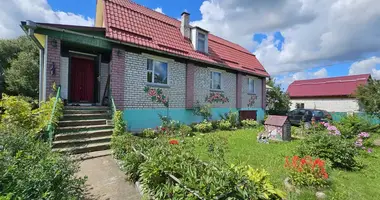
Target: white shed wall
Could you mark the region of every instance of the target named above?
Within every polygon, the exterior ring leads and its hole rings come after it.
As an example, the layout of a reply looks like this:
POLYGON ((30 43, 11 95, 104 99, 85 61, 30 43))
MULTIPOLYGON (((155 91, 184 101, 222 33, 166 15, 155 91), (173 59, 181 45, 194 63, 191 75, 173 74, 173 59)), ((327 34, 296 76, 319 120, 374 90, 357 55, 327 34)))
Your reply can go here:
POLYGON ((322 98, 320 99, 293 99, 291 100, 292 106, 291 104, 291 109, 295 109, 297 103, 304 103, 304 108, 315 109, 320 109, 325 110, 331 112, 358 112, 360 108, 357 100, 356 99, 348 98, 322 98))

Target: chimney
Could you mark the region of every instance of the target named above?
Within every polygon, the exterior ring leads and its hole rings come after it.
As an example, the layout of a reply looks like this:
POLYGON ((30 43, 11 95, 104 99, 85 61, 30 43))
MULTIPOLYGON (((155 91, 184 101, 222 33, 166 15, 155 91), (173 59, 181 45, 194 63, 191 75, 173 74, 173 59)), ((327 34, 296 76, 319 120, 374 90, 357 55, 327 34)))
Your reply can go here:
POLYGON ((190 33, 191 35, 190 28, 190 20, 189 18, 190 14, 188 12, 184 11, 181 15, 181 32, 183 36, 184 37, 190 39, 190 33))

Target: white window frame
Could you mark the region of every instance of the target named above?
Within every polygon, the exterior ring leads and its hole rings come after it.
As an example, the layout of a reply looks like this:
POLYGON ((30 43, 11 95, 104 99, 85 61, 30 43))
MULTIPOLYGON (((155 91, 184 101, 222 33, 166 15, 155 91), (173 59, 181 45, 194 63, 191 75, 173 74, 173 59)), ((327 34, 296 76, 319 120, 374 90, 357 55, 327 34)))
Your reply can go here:
POLYGON ((169 86, 170 76, 169 68, 169 64, 168 60, 162 59, 161 59, 154 57, 147 56, 146 61, 145 70, 146 68, 146 77, 145 79, 147 84, 150 85, 167 86, 169 86), (155 83, 154 76, 155 71, 155 67, 154 62, 157 62, 166 63, 167 67, 167 82, 166 84, 162 83, 155 83), (148 60, 152 60, 153 63, 152 70, 148 70, 148 60), (148 72, 152 72, 152 82, 148 82, 148 72))
POLYGON ((211 80, 210 78, 211 83, 210 86, 211 86, 210 90, 215 91, 222 91, 223 89, 223 75, 222 77, 223 73, 220 71, 212 70, 210 71, 211 75, 211 80), (219 73, 220 75, 220 85, 221 89, 214 89, 213 79, 214 77, 213 78, 214 73, 219 73))
POLYGON ((206 45, 207 35, 205 33, 198 31, 197 32, 197 43, 196 41, 197 45, 197 51, 206 52, 206 47, 207 43, 206 45), (203 42, 204 46, 203 45, 204 49, 199 49, 199 45, 200 41, 199 43, 200 40, 203 42), (200 38, 199 35, 203 35, 204 37, 205 38, 200 38))
POLYGON ((255 79, 251 78, 248 78, 248 84, 247 82, 248 86, 248 94, 255 94, 256 90, 255 92, 255 79), (250 84, 250 80, 254 81, 253 82, 253 91, 251 91, 249 90, 250 84))

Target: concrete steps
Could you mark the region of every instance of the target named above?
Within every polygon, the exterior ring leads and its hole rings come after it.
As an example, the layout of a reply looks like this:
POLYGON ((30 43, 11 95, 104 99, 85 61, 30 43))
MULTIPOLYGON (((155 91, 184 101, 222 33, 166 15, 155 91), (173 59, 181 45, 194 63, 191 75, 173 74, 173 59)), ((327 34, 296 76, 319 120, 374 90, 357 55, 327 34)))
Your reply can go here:
POLYGON ((110 145, 113 128, 111 121, 111 113, 109 107, 95 106, 66 106, 64 109, 64 114, 62 120, 58 124, 54 141, 53 142, 53 151, 74 154, 96 154, 96 152, 104 151, 110 149, 110 145))

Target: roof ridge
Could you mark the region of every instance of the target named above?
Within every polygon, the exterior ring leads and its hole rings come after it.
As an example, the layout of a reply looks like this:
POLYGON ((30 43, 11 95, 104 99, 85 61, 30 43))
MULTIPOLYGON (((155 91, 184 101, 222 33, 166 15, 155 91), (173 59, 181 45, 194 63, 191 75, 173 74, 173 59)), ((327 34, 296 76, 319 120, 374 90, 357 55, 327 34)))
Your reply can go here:
POLYGON ((353 79, 355 78, 351 79, 351 80, 364 79, 364 76, 368 76, 369 78, 370 74, 357 74, 355 75, 351 75, 341 76, 331 77, 321 78, 309 79, 299 80, 295 80, 292 84, 297 82, 301 82, 305 81, 305 82, 318 80, 327 79, 336 79, 343 78, 352 77, 363 76, 363 78, 357 78, 353 79))
MULTIPOLYGON (((256 55, 252 53, 247 49, 238 44, 221 37, 217 36, 214 34, 210 33, 212 36, 220 39, 225 41, 226 42, 231 43, 240 47, 248 51, 248 52, 243 51, 237 48, 223 44, 222 43, 215 40, 209 38, 209 40, 210 40, 217 43, 222 45, 236 50, 251 56, 256 56, 256 55)), ((171 17, 167 15, 156 11, 143 5, 137 3, 131 0, 122 0, 130 3, 141 7, 155 12, 164 17, 170 18, 171 19, 179 23, 181 22, 181 21, 175 18, 171 17)), ((109 1, 112 3, 116 4, 133 11, 141 14, 158 21, 168 24, 172 26, 174 26, 175 25, 169 23, 153 17, 143 13, 127 7, 119 3, 115 2, 111 0, 106 0, 104 1, 109 1)), ((194 27, 196 26, 191 26, 194 27)), ((179 27, 177 27, 175 26, 177 28, 179 27)))
POLYGON ((304 83, 292 84, 295 85, 314 85, 321 84, 336 83, 352 82, 355 82, 361 80, 365 80, 365 78, 359 78, 361 79, 347 80, 339 80, 331 81, 315 82, 304 83))
MULTIPOLYGON (((142 12, 140 12, 136 10, 130 8, 126 6, 112 0, 106 0, 104 1, 108 1, 114 4, 116 4, 123 7, 133 11, 141 14, 148 17, 153 19, 164 23, 175 27, 177 28, 176 26, 167 22, 163 21, 159 19, 148 15, 142 12)), ((145 9, 147 9, 165 17, 169 18, 175 21, 180 22, 179 20, 173 17, 171 17, 167 15, 156 11, 143 5, 137 3, 131 0, 120 0, 122 1, 126 1, 137 6, 141 7, 145 9)))

